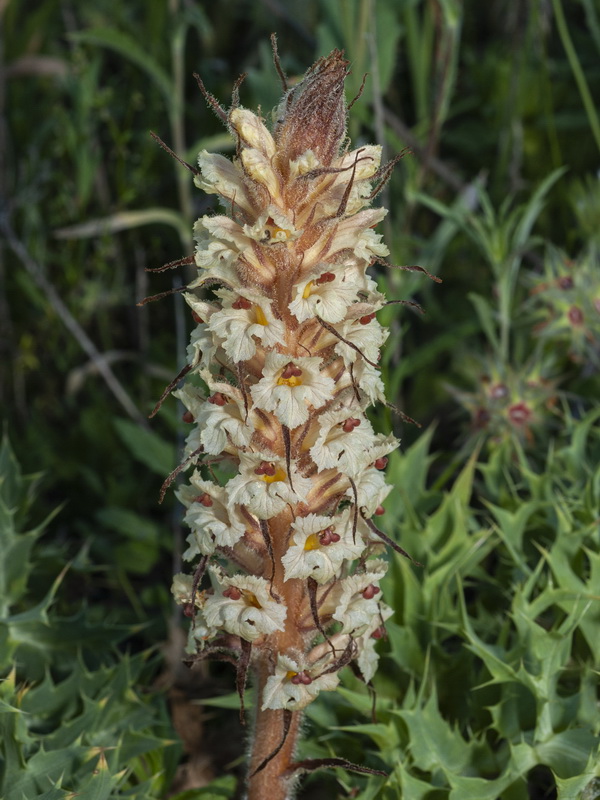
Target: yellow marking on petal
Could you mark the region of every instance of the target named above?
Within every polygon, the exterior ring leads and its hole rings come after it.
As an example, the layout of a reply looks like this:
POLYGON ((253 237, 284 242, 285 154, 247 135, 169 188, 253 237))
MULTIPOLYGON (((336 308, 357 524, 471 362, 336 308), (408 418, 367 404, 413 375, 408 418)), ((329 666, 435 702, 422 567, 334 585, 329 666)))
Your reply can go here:
POLYGON ((252 592, 247 591, 243 591, 244 598, 246 605, 254 607, 258 609, 263 609, 256 597, 252 592))
POLYGON ((298 673, 294 671, 287 671, 284 679, 289 680, 297 675, 298 675, 298 673))
POLYGON ((286 474, 284 470, 280 468, 278 468, 273 476, 268 475, 262 475, 261 477, 263 481, 269 484, 274 482, 281 481, 286 481, 286 474))
POLYGON ((303 292, 302 297, 303 299, 307 299, 310 296, 313 284, 313 281, 309 281, 306 286, 303 292))
POLYGON ((265 227, 265 238, 267 243, 278 242, 286 242, 292 235, 291 231, 282 228, 277 225, 271 217, 269 217, 266 222, 265 227))
POLYGON ((286 378, 280 377, 277 382, 277 385, 281 386, 282 385, 293 387, 300 385, 302 385, 302 380, 301 376, 291 376, 290 378, 286 378))
POLYGON ((306 551, 314 550, 320 548, 320 542, 317 534, 313 533, 308 536, 305 542, 304 549, 306 551))
POLYGON ((268 325, 268 321, 262 309, 259 305, 256 305, 255 308, 256 322, 261 325, 266 326, 268 325))
POLYGON ((292 233, 288 230, 283 229, 277 226, 270 227, 270 232, 271 240, 280 241, 285 241, 289 239, 292 233))

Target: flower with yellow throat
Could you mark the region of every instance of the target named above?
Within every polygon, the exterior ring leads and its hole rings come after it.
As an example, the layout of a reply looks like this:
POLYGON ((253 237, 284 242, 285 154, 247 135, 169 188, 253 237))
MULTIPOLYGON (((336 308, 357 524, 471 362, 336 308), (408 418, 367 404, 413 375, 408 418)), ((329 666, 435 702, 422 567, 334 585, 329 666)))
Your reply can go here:
POLYGON ((293 755, 301 711, 322 692, 335 690, 340 669, 352 662, 367 683, 377 669, 376 643, 392 610, 382 601, 381 583, 387 563, 378 556, 389 541, 374 522, 390 489, 384 477, 387 455, 399 445, 394 436, 375 434, 365 412, 371 403, 384 401, 384 388, 378 369, 379 351, 388 334, 376 318, 386 300, 366 270, 389 253, 375 229, 388 212, 371 204, 394 165, 380 166, 381 147, 370 145, 351 150, 346 137, 347 106, 343 90, 349 64, 338 50, 316 62, 297 85, 285 92, 270 130, 261 117, 240 106, 236 90, 232 107, 227 111, 200 86, 236 141, 235 158, 201 152, 195 185, 219 198, 223 212, 202 217, 195 226, 197 276, 184 294, 197 322, 188 351, 187 383, 175 393, 187 407, 186 418, 195 424, 186 445, 186 465, 196 465, 189 482, 178 490, 190 530, 185 558, 193 563, 191 574, 175 576, 174 595, 190 618, 189 661, 218 656, 237 663, 237 686, 242 698, 248 670, 255 672, 258 697, 247 797, 276 800, 289 796, 297 771, 311 769, 310 762, 294 765, 293 755), (221 486, 209 467, 214 460, 229 461, 235 474, 221 486), (208 565, 210 589, 199 586, 208 565))

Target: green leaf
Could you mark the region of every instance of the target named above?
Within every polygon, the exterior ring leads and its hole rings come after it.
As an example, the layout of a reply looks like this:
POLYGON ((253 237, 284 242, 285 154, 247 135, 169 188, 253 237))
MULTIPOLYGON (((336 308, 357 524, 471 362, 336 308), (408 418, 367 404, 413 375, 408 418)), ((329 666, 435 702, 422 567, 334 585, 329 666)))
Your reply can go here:
POLYGON ((592 758, 598 759, 600 739, 589 730, 581 729, 566 730, 555 734, 548 741, 536 745, 535 749, 539 756, 541 762, 550 767, 557 776, 563 779, 573 778, 584 774, 592 758))
POLYGON ((187 222, 180 213, 168 208, 155 207, 149 209, 122 211, 102 218, 89 220, 85 222, 74 225, 59 228, 53 232, 57 239, 71 240, 106 236, 121 231, 134 229, 140 226, 166 224, 174 228, 184 240, 189 234, 189 227, 187 222))
POLYGON ((214 780, 207 786, 202 788, 189 790, 170 796, 170 800, 222 800, 222 798, 232 798, 236 788, 236 780, 234 776, 224 776, 214 780))
POLYGON ((156 433, 145 429, 133 422, 128 420, 117 418, 114 423, 120 437, 134 457, 152 471, 164 478, 172 472, 176 465, 176 453, 174 445, 161 439, 156 433))
POLYGON ((436 692, 434 690, 424 706, 410 710, 402 709, 394 712, 406 723, 409 731, 409 747, 415 766, 424 771, 431 771, 442 769, 448 774, 457 774, 463 771, 470 762, 473 745, 467 742, 456 727, 452 728, 442 717, 438 708, 436 692))
POLYGON ((111 28, 98 27, 82 31, 70 32, 68 37, 78 42, 84 42, 110 48, 138 66, 150 76, 163 96, 167 107, 170 108, 175 94, 172 83, 168 75, 158 63, 149 55, 147 50, 141 47, 138 41, 124 32, 111 28))

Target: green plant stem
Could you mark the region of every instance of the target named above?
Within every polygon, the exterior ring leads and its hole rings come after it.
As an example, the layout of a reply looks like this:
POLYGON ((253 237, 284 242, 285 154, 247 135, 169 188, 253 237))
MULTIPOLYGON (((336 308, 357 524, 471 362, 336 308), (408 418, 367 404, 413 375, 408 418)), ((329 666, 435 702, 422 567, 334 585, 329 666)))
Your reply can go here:
MULTIPOLYGON (((171 49, 172 57, 174 95, 169 110, 170 122, 175 152, 183 154, 186 152, 184 124, 184 63, 185 43, 187 28, 186 24, 177 24, 171 49)), ((180 210, 185 221, 190 224, 192 220, 192 203, 191 184, 188 174, 177 165, 176 175, 180 210)), ((193 244, 189 233, 184 236, 180 234, 181 241, 185 252, 190 250, 193 244)))
POLYGON ((561 0, 552 0, 558 31, 572 71, 578 86, 579 90, 598 149, 600 150, 600 124, 593 100, 573 43, 568 30, 562 7, 561 0))

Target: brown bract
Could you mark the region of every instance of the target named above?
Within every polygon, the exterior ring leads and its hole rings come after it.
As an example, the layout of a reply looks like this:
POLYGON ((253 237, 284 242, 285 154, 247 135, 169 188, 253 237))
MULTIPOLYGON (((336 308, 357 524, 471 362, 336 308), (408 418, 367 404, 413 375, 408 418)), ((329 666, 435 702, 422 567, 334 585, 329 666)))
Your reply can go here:
POLYGON ((334 50, 329 56, 319 59, 307 72, 304 78, 285 95, 279 107, 279 118, 275 127, 274 136, 282 166, 299 157, 308 150, 312 150, 323 165, 329 166, 338 155, 346 132, 347 108, 344 93, 344 83, 348 72, 347 68, 349 63, 340 50, 334 50))

